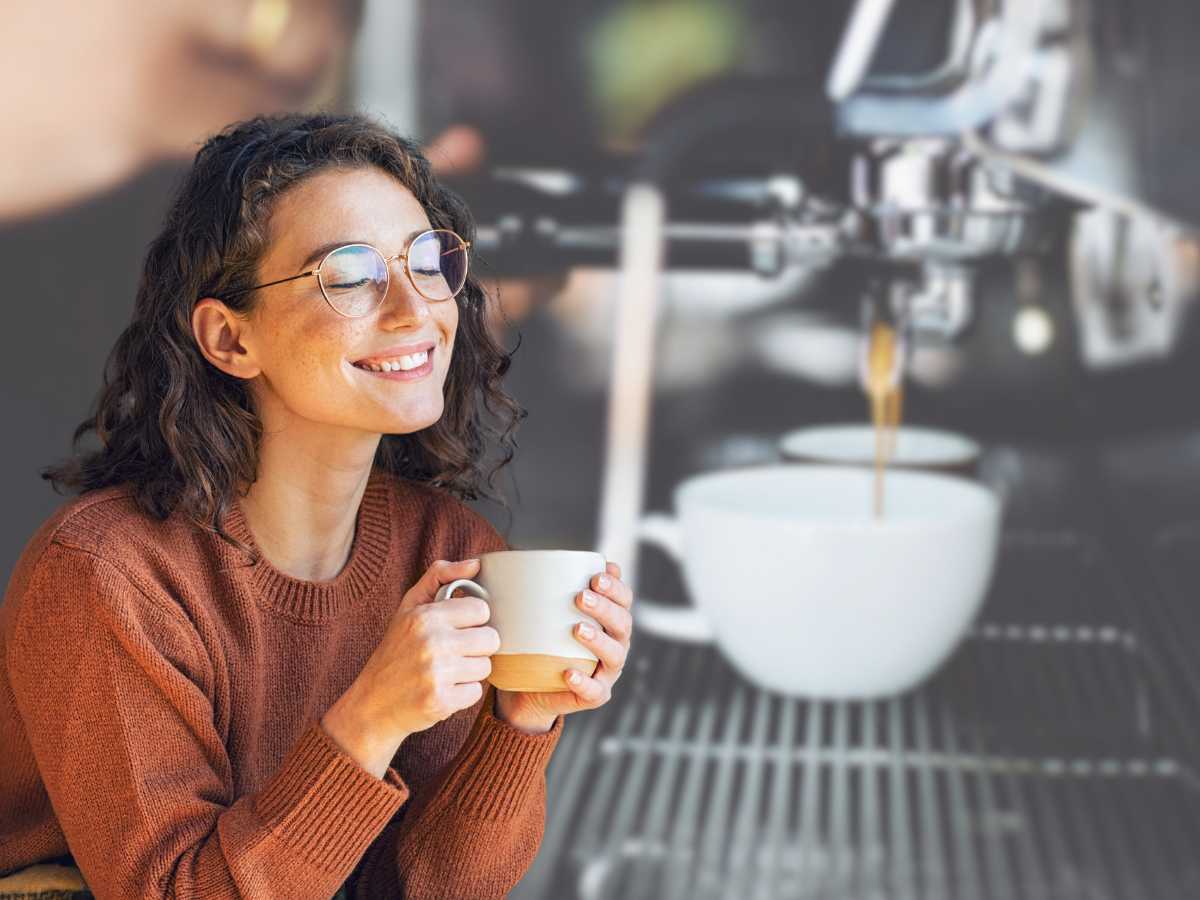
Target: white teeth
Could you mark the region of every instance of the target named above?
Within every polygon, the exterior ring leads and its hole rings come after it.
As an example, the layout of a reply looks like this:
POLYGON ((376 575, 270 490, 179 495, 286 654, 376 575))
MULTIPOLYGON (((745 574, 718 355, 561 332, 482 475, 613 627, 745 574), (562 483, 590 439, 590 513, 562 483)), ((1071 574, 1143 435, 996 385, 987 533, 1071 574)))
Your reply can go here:
POLYGON ((393 366, 402 370, 409 370, 417 368, 425 364, 428 358, 428 351, 423 351, 415 354, 400 357, 398 362, 393 362, 393 366))
POLYGON ((378 372, 406 371, 417 368, 425 364, 428 359, 428 351, 421 352, 375 363, 367 362, 358 363, 358 367, 378 372))

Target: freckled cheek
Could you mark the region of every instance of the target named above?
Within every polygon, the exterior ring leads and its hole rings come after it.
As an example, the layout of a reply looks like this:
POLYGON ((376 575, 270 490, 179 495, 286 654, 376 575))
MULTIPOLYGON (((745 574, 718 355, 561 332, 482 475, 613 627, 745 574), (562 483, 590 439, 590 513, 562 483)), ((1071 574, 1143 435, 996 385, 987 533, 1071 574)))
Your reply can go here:
POLYGON ((299 386, 324 386, 345 384, 348 375, 343 371, 353 344, 351 338, 338 335, 322 335, 314 328, 305 334, 303 330, 297 330, 278 346, 277 362, 287 368, 289 381, 299 386))

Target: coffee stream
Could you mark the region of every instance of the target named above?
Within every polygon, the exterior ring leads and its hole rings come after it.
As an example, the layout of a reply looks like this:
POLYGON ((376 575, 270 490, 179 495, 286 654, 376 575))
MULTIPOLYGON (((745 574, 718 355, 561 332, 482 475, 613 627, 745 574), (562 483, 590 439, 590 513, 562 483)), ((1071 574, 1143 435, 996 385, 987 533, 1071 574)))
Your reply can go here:
POLYGON ((875 431, 875 448, 874 515, 880 519, 884 512, 884 478, 887 465, 895 451, 897 432, 902 412, 902 385, 899 377, 898 342, 895 328, 884 322, 875 322, 871 328, 868 346, 865 389, 868 397, 871 417, 875 431))

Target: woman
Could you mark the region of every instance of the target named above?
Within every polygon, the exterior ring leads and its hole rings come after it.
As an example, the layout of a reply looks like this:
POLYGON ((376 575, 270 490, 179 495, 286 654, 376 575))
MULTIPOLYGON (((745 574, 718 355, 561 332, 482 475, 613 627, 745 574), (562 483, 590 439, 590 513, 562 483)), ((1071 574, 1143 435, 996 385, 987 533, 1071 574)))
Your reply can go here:
POLYGON ((0 611, 0 873, 71 854, 97 897, 329 897, 343 887, 353 897, 500 897, 518 881, 536 852, 544 824, 544 771, 566 713, 603 705, 625 661, 632 624, 630 591, 611 562, 576 600, 604 629, 577 628, 577 638, 602 660, 594 676, 568 670, 561 693, 513 694, 484 687, 498 639, 480 602, 466 597, 431 603, 439 585, 478 572, 477 554, 506 546, 489 524, 460 501, 489 489, 484 457, 495 444, 506 463, 520 409, 498 386, 510 362, 484 328, 484 296, 467 271, 472 223, 460 200, 437 184, 416 147, 360 116, 254 118, 204 144, 146 261, 133 320, 113 350, 96 414, 76 434, 96 433, 101 446, 46 474, 55 484, 83 492, 44 524, 22 553, 0 611))

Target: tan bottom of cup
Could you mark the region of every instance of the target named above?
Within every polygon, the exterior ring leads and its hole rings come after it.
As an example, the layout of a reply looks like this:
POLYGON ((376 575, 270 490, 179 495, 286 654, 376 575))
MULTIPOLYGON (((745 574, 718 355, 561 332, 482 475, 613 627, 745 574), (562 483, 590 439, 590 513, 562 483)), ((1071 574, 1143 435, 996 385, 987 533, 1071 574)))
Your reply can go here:
POLYGON ((554 692, 568 690, 563 674, 569 668, 577 669, 590 676, 599 664, 594 659, 565 657, 539 654, 497 654, 491 657, 492 671, 488 681, 498 689, 519 692, 554 692))

